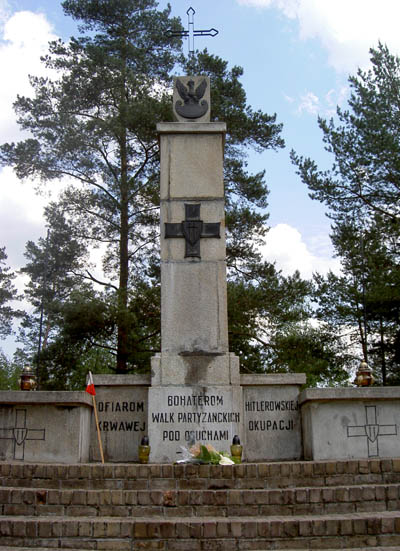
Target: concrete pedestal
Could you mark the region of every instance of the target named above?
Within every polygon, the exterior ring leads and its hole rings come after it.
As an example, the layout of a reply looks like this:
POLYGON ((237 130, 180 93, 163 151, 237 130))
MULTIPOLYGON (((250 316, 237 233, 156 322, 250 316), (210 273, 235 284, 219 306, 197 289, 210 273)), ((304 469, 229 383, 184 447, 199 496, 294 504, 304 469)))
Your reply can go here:
POLYGON ((92 399, 90 395, 84 392, 10 391, 0 391, 0 460, 15 460, 35 462, 44 462, 71 463, 88 462, 89 458, 90 430, 90 422, 92 411, 92 399))
POLYGON ((304 455, 306 459, 315 460, 336 459, 400 457, 400 387, 379 387, 375 388, 345 388, 323 389, 307 389, 301 393, 299 400, 301 410, 303 429, 304 455))

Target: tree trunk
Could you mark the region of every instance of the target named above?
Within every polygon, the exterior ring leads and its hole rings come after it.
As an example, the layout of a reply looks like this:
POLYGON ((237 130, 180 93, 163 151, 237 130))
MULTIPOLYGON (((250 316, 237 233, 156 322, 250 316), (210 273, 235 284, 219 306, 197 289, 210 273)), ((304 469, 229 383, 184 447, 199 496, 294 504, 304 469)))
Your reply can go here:
POLYGON ((362 320, 360 316, 358 316, 358 326, 360 337, 363 354, 363 358, 366 363, 367 361, 367 345, 366 334, 365 334, 363 325, 362 320))
POLYGON ((119 290, 118 301, 118 331, 117 354, 117 373, 127 373, 127 368, 128 346, 127 342, 128 338, 128 276, 129 272, 128 267, 128 200, 126 187, 126 183, 121 182, 121 214, 120 221, 121 225, 119 254, 120 264, 119 290))
POLYGON ((380 317, 380 345, 381 359, 382 381, 383 386, 386 386, 387 381, 386 362, 385 353, 384 332, 382 317, 380 317))
MULTIPOLYGON (((128 181, 127 135, 126 124, 127 113, 126 98, 126 80, 125 71, 123 71, 121 86, 120 111, 120 122, 121 126, 120 141, 120 231, 119 258, 120 269, 119 278, 118 311, 117 365, 116 370, 117 374, 127 373, 128 345, 129 328, 128 315, 128 290, 129 268, 129 209, 128 200, 129 196, 128 181)), ((126 53, 124 44, 122 52, 122 57, 125 61, 124 66, 126 69, 126 53)))

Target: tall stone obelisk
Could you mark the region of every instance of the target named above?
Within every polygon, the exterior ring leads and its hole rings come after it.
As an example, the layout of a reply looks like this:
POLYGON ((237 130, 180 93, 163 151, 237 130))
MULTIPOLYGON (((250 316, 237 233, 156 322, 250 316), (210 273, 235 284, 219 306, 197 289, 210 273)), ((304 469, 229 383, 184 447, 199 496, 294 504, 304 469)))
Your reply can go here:
POLYGON ((242 396, 240 386, 238 357, 229 353, 227 316, 226 262, 223 165, 224 138, 227 124, 220 122, 210 122, 210 83, 207 77, 181 77, 175 80, 173 103, 176 122, 159 124, 157 128, 160 138, 161 164, 160 188, 161 208, 161 353, 152 359, 152 382, 149 391, 149 434, 152 462, 174 461, 180 458, 180 446, 186 446, 194 441, 213 444, 218 450, 228 451, 234 434, 241 434, 242 396))

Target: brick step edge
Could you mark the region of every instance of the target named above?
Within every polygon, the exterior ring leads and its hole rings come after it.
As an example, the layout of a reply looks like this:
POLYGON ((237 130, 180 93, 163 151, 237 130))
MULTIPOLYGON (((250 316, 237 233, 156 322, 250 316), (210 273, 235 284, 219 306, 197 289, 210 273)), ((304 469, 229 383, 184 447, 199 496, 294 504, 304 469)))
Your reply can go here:
POLYGON ((107 550, 111 551, 141 551, 145 550, 176 551, 247 551, 250 549, 261 551, 268 549, 273 549, 277 551, 297 551, 301 550, 328 551, 337 551, 345 549, 355 551, 364 551, 374 549, 381 551, 391 550, 396 551, 400 550, 400 536, 352 536, 288 538, 279 540, 268 538, 259 538, 255 540, 245 540, 240 538, 198 539, 193 538, 161 540, 117 539, 105 540, 82 538, 72 538, 20 541, 24 538, 5 538, 2 543, 6 544, 5 551, 17 551, 21 549, 52 551, 61 549, 71 551, 107 550), (292 549, 295 544, 297 549, 292 549))
MULTIPOLYGON (((57 548, 53 547, 27 547, 13 546, 12 551, 53 551, 57 548)), ((378 547, 368 547, 368 551, 399 551, 399 546, 393 547, 384 547, 380 546, 378 547)), ((10 551, 10 546, 0 546, 0 551, 10 551)), ((340 547, 341 548, 333 548, 325 549, 322 551, 338 551, 344 548, 340 547)), ((351 551, 366 551, 365 547, 361 548, 357 547, 358 548, 351 548, 351 551)), ((67 547, 68 551, 82 551, 82 548, 73 548, 67 547)), ((285 551, 299 551, 299 548, 295 549, 291 549, 285 548, 285 551)), ((265 547, 264 549, 259 548, 252 551, 265 551, 265 547)))
POLYGON ((291 488, 238 488, 172 489, 155 488, 140 490, 125 490, 109 488, 98 489, 84 488, 50 488, 46 487, 34 488, 27 486, 0 486, 0 505, 24 503, 31 504, 38 500, 39 504, 64 505, 160 505, 165 499, 176 502, 179 497, 193 497, 184 501, 183 505, 211 505, 206 500, 215 497, 223 500, 219 504, 228 505, 251 504, 257 503, 266 504, 278 504, 282 503, 281 496, 292 497, 293 499, 283 499, 283 503, 298 503, 309 502, 316 503, 337 501, 341 502, 354 501, 366 501, 395 500, 400 498, 400 482, 386 483, 355 484, 351 486, 298 486, 291 488), (207 496, 205 500, 199 497, 207 496), (265 500, 259 500, 263 495, 265 500))
MULTIPOLYGON (((27 547, 13 546, 11 551, 30 551, 34 550, 35 551, 53 551, 59 548, 51 547, 27 547)), ((0 546, 0 551, 10 551, 10 547, 9 545, 7 546, 0 546)), ((68 551, 82 551, 82 549, 77 548, 73 548, 67 547, 68 551)), ((393 551, 389 548, 385 548, 385 551, 393 551)), ((360 551, 356 549, 354 550, 351 551, 360 551)), ((333 551, 331 550, 324 550, 327 551, 333 551)), ((373 548, 372 551, 376 551, 373 548)), ((292 551, 290 550, 285 550, 288 551, 292 551)))
POLYGON ((384 472, 386 473, 356 475, 324 476, 311 478, 301 477, 270 478, 256 477, 251 479, 247 478, 157 478, 131 478, 97 479, 84 478, 79 479, 37 478, 22 477, 18 478, 0 478, 0 488, 7 487, 36 489, 69 490, 84 490, 88 491, 103 490, 143 491, 162 490, 172 490, 176 491, 183 490, 216 490, 279 490, 297 488, 329 488, 377 485, 400 484, 400 472, 384 472))
POLYGON ((193 517, 174 518, 152 517, 128 519, 124 517, 53 517, 49 518, 37 517, 0 517, 0 537, 58 538, 71 538, 75 537, 100 538, 176 539, 189 538, 266 538, 342 536, 390 534, 400 534, 400 511, 365 513, 318 515, 313 517, 301 516, 283 516, 256 518, 252 517, 219 517, 215 518, 193 517))
POLYGON ((179 465, 165 464, 153 464, 143 465, 130 463, 130 464, 107 463, 103 465, 98 463, 78 464, 45 464, 10 462, 0 462, 0 477, 59 479, 105 479, 144 478, 148 479, 161 478, 228 478, 259 478, 312 477, 350 475, 360 475, 384 473, 400 473, 400 458, 382 459, 344 460, 246 463, 231 466, 183 464, 179 465))

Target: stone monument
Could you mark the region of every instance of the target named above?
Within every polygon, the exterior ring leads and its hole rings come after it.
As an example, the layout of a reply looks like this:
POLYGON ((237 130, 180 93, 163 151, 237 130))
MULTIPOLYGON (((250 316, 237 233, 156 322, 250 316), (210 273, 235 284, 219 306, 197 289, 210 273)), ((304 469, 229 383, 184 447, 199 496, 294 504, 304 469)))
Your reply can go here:
POLYGON ((242 433, 242 400, 238 358, 229 352, 228 341, 223 163, 226 123, 210 121, 210 83, 208 78, 200 76, 175 78, 173 105, 176 122, 158 124, 161 158, 160 195, 161 205, 161 353, 152 359, 152 375, 148 406, 148 427, 152 462, 174 461, 180 458, 181 447, 196 441, 212 443, 218 450, 228 450, 234 435, 242 433))

